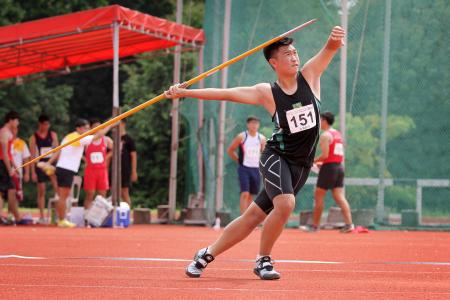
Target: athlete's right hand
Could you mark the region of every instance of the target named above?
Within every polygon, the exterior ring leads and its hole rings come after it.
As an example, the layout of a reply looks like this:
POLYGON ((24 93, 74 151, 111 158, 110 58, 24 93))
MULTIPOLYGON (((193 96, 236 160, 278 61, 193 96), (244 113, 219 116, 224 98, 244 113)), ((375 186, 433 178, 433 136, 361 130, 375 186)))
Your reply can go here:
POLYGON ((20 174, 18 172, 15 168, 11 168, 11 170, 9 172, 9 176, 12 177, 20 174))
POLYGON ((171 99, 180 98, 185 96, 186 86, 186 84, 185 83, 179 84, 181 83, 173 85, 170 88, 164 92, 164 94, 167 98, 171 99))

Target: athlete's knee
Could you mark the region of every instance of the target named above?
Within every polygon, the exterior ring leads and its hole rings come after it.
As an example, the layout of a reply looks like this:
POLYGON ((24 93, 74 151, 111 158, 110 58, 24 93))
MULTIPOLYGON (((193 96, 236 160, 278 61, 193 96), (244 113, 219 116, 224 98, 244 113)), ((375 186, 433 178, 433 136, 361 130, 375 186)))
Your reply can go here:
POLYGON ((295 196, 292 194, 283 194, 276 196, 273 200, 274 208, 275 212, 282 215, 282 216, 289 217, 295 207, 295 196))
POLYGON ((314 206, 317 208, 323 208, 324 206, 324 199, 322 198, 316 197, 314 200, 314 206))
POLYGON ((243 191, 245 192, 241 192, 240 196, 242 197, 240 198, 247 199, 250 194, 248 191, 243 191))
POLYGON ((241 217, 245 219, 250 226, 256 226, 262 222, 265 219, 266 215, 259 206, 253 203, 248 208, 241 217))

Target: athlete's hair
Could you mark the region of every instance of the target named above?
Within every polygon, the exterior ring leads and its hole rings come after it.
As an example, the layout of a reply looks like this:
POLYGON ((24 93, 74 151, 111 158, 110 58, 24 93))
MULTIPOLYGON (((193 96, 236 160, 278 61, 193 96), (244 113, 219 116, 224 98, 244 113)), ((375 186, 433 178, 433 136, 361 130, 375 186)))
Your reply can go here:
POLYGON ((328 111, 325 112, 321 114, 321 118, 327 121, 327 122, 330 126, 333 125, 335 118, 334 114, 328 111))
POLYGON ((252 121, 255 121, 260 122, 260 119, 258 117, 251 115, 250 117, 249 115, 246 121, 246 123, 248 123, 252 121))
POLYGON ((281 47, 284 46, 288 46, 292 44, 294 40, 293 39, 288 37, 284 37, 278 41, 271 44, 265 47, 263 50, 264 55, 267 61, 269 61, 277 50, 281 47))
POLYGON ((89 122, 85 119, 79 118, 81 119, 77 119, 75 123, 75 128, 83 127, 84 126, 89 125, 89 122))
POLYGON ((101 120, 98 118, 92 118, 89 120, 90 126, 94 126, 92 125, 96 123, 101 123, 101 120))
POLYGON ((9 112, 5 114, 4 118, 4 122, 7 123, 11 120, 20 119, 20 118, 19 114, 15 111, 9 111, 9 112))
POLYGON ((50 120, 49 116, 45 114, 41 114, 38 119, 39 124, 40 123, 49 122, 50 120))

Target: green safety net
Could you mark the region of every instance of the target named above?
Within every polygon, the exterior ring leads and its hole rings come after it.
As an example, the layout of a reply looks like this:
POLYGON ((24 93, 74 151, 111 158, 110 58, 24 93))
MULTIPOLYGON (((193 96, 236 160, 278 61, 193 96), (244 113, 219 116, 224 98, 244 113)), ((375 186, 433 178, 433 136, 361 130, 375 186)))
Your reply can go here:
MULTIPOLYGON (((346 114, 346 178, 380 179, 380 140, 382 124, 381 111, 383 74, 388 77, 388 106, 385 178, 393 181, 384 188, 384 222, 397 223, 402 210, 420 210, 416 206, 419 195, 422 202, 422 223, 450 223, 450 187, 446 186, 450 177, 450 103, 449 90, 450 76, 448 60, 450 7, 445 0, 430 1, 414 0, 392 1, 388 74, 384 72, 384 61, 386 0, 349 0, 346 114), (436 180, 429 181, 418 183, 421 179, 436 180)), ((293 35, 302 64, 320 50, 334 25, 340 24, 340 1, 322 0, 318 1, 300 0, 242 0, 232 1, 229 58, 233 57, 310 19, 317 18, 317 23, 293 35)), ((197 127, 197 100, 187 99, 181 103, 181 113, 189 125, 189 151, 188 182, 186 190, 186 206, 190 195, 195 195, 198 190, 197 163, 197 148, 200 144, 205 164, 205 198, 210 218, 214 218, 218 135, 219 101, 204 101, 204 128, 197 127)), ((207 37, 204 57, 205 71, 222 63, 222 47, 225 0, 206 0, 204 29, 207 37)), ((228 86, 253 85, 260 82, 273 82, 276 76, 265 60, 261 51, 229 67, 228 72, 228 86)), ((269 138, 273 127, 270 116, 263 108, 227 103, 225 127, 225 149, 236 135, 245 129, 245 120, 249 114, 261 117, 261 132, 269 138)), ((321 80, 322 109, 336 113, 338 119, 334 127, 339 128, 339 80, 340 55, 336 55, 321 80)), ((224 208, 234 216, 239 215, 239 188, 236 165, 224 152, 224 208)), ((379 196, 379 186, 346 184, 346 195, 352 209, 376 209, 379 196)), ((307 184, 297 196, 296 212, 313 208, 314 184, 307 184)), ((220 71, 205 80, 205 87, 220 87, 220 71)), ((335 205, 329 195, 325 206, 335 205)))

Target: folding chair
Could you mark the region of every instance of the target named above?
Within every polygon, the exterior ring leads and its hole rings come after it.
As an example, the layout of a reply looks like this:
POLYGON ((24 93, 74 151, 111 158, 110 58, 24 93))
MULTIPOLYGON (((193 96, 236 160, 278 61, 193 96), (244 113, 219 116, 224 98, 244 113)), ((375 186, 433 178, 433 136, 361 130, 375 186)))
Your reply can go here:
MULTIPOLYGON (((79 201, 80 191, 81 193, 82 177, 80 176, 74 176, 70 192, 68 197, 66 200, 66 213, 69 213, 72 206, 77 206, 79 201)), ((57 202, 59 199, 59 197, 51 197, 53 198, 49 198, 47 212, 47 218, 49 223, 51 222, 50 217, 51 208, 53 203, 57 202)))

